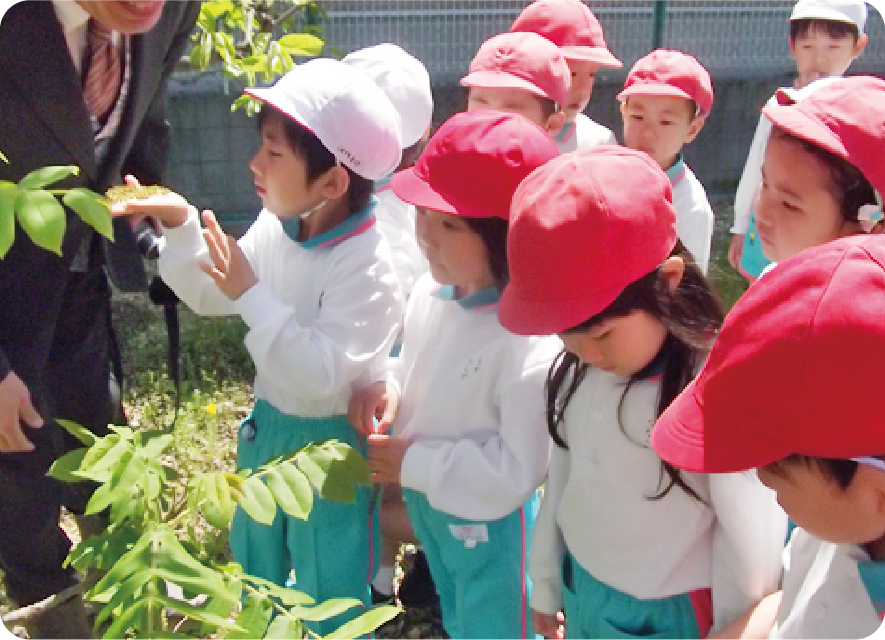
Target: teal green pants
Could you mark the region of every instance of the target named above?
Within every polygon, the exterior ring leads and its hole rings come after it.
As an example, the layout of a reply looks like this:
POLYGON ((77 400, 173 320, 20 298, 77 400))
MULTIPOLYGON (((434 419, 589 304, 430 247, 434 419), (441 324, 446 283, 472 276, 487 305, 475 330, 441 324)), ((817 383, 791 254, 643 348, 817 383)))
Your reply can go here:
POLYGON ((712 621, 712 604, 710 590, 706 589, 661 599, 641 600, 617 590, 595 579, 570 555, 565 556, 562 572, 564 610, 566 621, 566 637, 571 638, 704 638, 709 632, 712 621))
MULTIPOLYGON (((377 504, 370 512, 371 487, 358 487, 357 504, 345 504, 316 497, 308 521, 290 517, 280 510, 270 526, 255 522, 238 507, 231 526, 230 545, 235 560, 242 565, 245 572, 284 586, 294 570, 294 588, 311 596, 318 603, 334 597, 352 597, 363 601, 365 609, 371 605, 368 586, 377 570, 380 553, 380 530, 377 504)), ((346 443, 365 455, 365 445, 343 415, 326 418, 305 418, 283 414, 265 401, 258 399, 250 417, 242 424, 238 440, 237 468, 256 468, 275 457, 292 453, 310 442, 334 438, 346 443)), ((309 625, 314 632, 325 635, 364 612, 363 608, 356 607, 338 617, 309 625)))
POLYGON ((501 519, 492 521, 468 521, 431 508, 425 494, 403 488, 403 494, 415 534, 425 553, 441 604, 443 626, 450 638, 534 638, 531 629, 529 600, 530 592, 527 565, 530 531, 536 517, 539 503, 537 493, 519 509, 501 519))

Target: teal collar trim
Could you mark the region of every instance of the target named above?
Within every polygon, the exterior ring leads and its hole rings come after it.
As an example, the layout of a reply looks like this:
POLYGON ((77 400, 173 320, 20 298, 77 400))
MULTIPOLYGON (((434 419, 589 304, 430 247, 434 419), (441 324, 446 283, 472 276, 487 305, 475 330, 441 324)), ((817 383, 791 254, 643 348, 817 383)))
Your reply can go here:
POLYGON ((565 143, 575 134, 576 124, 575 122, 566 122, 560 132, 555 135, 552 139, 557 143, 565 143))
POLYGON ((378 193, 386 190, 390 188, 389 184, 393 174, 391 174, 374 182, 374 193, 378 193))
POLYGON ((858 563, 858 569, 860 577, 880 618, 885 611, 885 562, 870 562, 858 563))
POLYGON ((685 169, 684 158, 682 154, 680 154, 676 162, 668 169, 665 172, 671 182, 671 185, 674 185, 681 181, 685 176, 685 169))
MULTIPOLYGON (((468 296, 456 300, 461 307, 467 310, 473 310, 496 305, 500 298, 500 294, 496 287, 488 287, 468 296)), ((433 292, 433 295, 439 299, 448 301, 455 300, 455 287, 451 285, 440 285, 438 289, 433 292)))
POLYGON ((280 221, 286 234, 292 241, 296 242, 306 249, 311 249, 334 246, 353 236, 363 232, 375 224, 374 208, 378 203, 378 199, 373 195, 365 208, 359 212, 350 216, 331 229, 305 242, 301 242, 297 240, 301 225, 301 220, 299 216, 280 221))

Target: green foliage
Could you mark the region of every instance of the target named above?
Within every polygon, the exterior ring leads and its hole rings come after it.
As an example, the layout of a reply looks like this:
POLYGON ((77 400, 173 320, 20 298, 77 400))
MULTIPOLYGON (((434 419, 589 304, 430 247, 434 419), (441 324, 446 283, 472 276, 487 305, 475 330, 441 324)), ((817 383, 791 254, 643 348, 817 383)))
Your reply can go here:
MULTIPOLYGON (((79 168, 72 165, 42 167, 29 173, 17 183, 0 179, 0 260, 7 254, 15 238, 15 220, 35 244, 60 256, 66 225, 66 213, 56 197, 61 196, 62 202, 105 237, 113 240, 113 230, 109 204, 104 197, 84 188, 47 190, 49 186, 79 172, 79 168)), ((0 154, 3 161, 8 163, 7 159, 0 154)))
MULTIPOLYGON (((229 638, 298 637, 310 632, 302 621, 325 620, 361 604, 357 599, 339 598, 316 604, 305 594, 244 573, 240 566, 225 559, 226 533, 237 505, 258 522, 272 523, 279 507, 292 516, 307 519, 316 491, 323 498, 353 501, 357 485, 370 483, 368 468, 362 457, 347 445, 333 440, 313 443, 289 455, 268 462, 255 471, 245 470, 238 473, 211 470, 191 474, 183 494, 179 491, 178 474, 163 458, 176 441, 175 434, 159 431, 133 431, 130 427, 110 426, 111 434, 99 438, 72 422, 59 422, 86 446, 61 456, 48 471, 50 476, 66 482, 94 481, 99 485, 86 507, 86 513, 110 512, 111 526, 105 531, 73 546, 65 563, 82 572, 95 571, 104 574, 86 594, 87 599, 102 605, 95 624, 104 627, 104 637, 188 637, 180 623, 170 626, 170 611, 195 625, 198 636, 224 632, 229 638), (208 523, 209 532, 198 533, 199 515, 208 523)), ((368 633, 400 612, 396 607, 377 607, 337 629, 332 637, 354 637, 368 633)))
MULTIPOLYGON (((198 68, 205 69, 216 59, 220 60, 225 73, 249 87, 259 83, 270 84, 293 68, 299 58, 311 58, 320 55, 324 46, 321 29, 315 24, 324 12, 317 2, 306 0, 209 0, 203 2, 193 38, 194 43, 189 59, 198 68), (304 30, 292 33, 299 28, 304 30)), ((243 95, 233 102, 232 109, 245 108, 249 116, 257 112, 259 104, 249 96, 243 95)))

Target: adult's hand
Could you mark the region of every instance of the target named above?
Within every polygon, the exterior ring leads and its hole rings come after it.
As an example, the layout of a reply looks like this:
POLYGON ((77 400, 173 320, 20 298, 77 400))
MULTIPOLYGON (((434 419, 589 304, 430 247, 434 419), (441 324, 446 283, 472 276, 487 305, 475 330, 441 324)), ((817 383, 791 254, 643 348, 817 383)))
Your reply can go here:
POLYGON ((32 404, 29 391, 26 386, 14 372, 10 371, 0 382, 0 453, 28 452, 34 450, 34 445, 24 434, 21 428, 22 422, 33 428, 43 427, 43 420, 32 404))

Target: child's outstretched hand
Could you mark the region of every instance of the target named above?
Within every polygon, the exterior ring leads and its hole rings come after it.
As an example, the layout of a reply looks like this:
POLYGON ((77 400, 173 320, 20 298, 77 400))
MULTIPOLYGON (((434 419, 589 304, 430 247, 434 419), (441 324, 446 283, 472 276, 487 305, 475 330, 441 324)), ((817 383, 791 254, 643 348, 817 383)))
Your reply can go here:
POLYGON ((348 419, 356 431, 364 435, 375 433, 387 433, 398 409, 399 394, 396 388, 384 381, 379 381, 354 393, 349 403, 348 410, 348 419))
POLYGON ((532 609, 531 614, 532 625, 534 632, 543 636, 549 639, 561 640, 565 637, 564 618, 561 612, 554 614, 545 614, 532 609))
POLYGON ((143 189, 139 182, 133 175, 126 175, 124 179, 127 187, 115 187, 110 190, 108 195, 111 200, 111 214, 115 217, 128 216, 133 227, 145 217, 150 217, 160 221, 166 228, 173 228, 179 226, 187 221, 190 205, 182 196, 167 189, 158 187, 145 187, 144 189, 157 189, 157 193, 144 197, 126 197, 125 192, 143 189), (121 199, 116 199, 111 193, 118 190, 124 193, 121 199))
POLYGON ((409 441, 396 437, 380 434, 368 435, 368 463, 372 473, 372 480, 376 483, 399 483, 402 464, 406 452, 410 445, 409 441))
POLYGON ((202 231, 212 262, 200 264, 200 268, 214 280, 220 290, 231 300, 236 300, 259 281, 246 256, 234 238, 226 234, 219 225, 213 212, 207 210, 202 213, 202 217, 205 227, 202 231))

